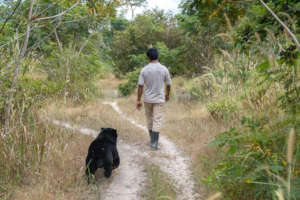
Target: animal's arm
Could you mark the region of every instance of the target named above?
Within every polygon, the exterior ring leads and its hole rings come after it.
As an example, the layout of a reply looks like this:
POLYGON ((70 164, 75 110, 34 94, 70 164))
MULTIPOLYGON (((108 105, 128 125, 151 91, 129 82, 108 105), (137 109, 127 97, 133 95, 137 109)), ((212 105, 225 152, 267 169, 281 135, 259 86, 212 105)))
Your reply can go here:
POLYGON ((117 149, 115 148, 113 152, 113 167, 114 169, 118 167, 120 163, 120 159, 117 149))
POLYGON ((97 142, 93 141, 90 146, 88 150, 88 154, 86 158, 86 164, 87 166, 90 161, 91 160, 95 157, 95 153, 96 143, 97 142))

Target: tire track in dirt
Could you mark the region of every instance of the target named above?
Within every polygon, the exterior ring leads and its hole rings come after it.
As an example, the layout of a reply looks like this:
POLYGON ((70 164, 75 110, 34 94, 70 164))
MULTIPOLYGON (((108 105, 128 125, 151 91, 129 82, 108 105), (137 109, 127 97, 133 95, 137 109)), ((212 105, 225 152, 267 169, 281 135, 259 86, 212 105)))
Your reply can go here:
MULTIPOLYGON (((166 137, 162 135, 160 138, 160 150, 158 151, 161 155, 154 155, 156 156, 151 155, 150 162, 152 162, 160 167, 162 171, 169 175, 172 180, 177 191, 177 200, 192 200, 199 199, 200 195, 194 192, 195 185, 193 179, 192 174, 189 168, 190 159, 183 155, 183 152, 178 149, 175 144, 166 137)), ((146 127, 136 122, 135 120, 124 114, 118 106, 116 101, 107 101, 102 104, 109 105, 124 119, 141 129, 147 133, 148 131, 146 127)))

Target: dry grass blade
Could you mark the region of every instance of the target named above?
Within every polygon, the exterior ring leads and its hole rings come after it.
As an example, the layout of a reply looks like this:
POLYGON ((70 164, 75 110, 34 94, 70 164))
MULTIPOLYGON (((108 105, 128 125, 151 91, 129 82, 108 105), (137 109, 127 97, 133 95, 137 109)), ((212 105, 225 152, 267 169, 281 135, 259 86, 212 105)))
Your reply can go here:
POLYGON ((277 195, 278 200, 284 200, 283 190, 280 188, 276 191, 275 192, 276 197, 277 195))
POLYGON ((221 34, 217 34, 216 37, 220 37, 223 38, 224 42, 225 41, 227 40, 224 38, 228 38, 230 41, 230 42, 234 43, 234 41, 231 35, 230 35, 226 33, 219 33, 221 34))
POLYGON ((287 153, 287 160, 288 164, 291 164, 292 163, 293 155, 294 148, 295 138, 295 133, 294 128, 292 128, 289 134, 288 142, 287 153))
POLYGON ((293 155, 294 149, 295 137, 295 133, 294 128, 292 128, 289 134, 287 150, 287 154, 288 170, 287 185, 288 199, 290 199, 291 187, 291 181, 292 165, 293 155))
POLYGON ((213 195, 207 199, 205 200, 216 200, 221 198, 222 197, 222 193, 219 192, 213 195))

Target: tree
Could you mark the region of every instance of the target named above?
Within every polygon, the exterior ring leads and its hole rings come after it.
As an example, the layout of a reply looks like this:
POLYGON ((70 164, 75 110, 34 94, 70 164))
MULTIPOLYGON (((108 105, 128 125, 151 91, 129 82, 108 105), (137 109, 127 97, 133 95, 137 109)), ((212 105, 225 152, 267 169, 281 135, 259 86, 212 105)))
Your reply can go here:
POLYGON ((139 7, 146 6, 147 2, 147 0, 126 0, 126 3, 128 7, 130 7, 131 12, 132 16, 132 20, 134 17, 134 12, 137 7, 139 7))

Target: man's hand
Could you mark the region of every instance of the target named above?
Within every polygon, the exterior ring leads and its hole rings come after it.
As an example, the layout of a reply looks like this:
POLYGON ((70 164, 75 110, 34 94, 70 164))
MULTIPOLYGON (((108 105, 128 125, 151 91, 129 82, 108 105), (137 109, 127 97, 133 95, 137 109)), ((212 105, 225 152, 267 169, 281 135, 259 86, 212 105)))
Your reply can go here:
POLYGON ((167 85, 166 88, 165 100, 166 102, 169 101, 169 96, 171 88, 171 85, 167 85))
POLYGON ((140 110, 142 106, 142 102, 141 101, 137 101, 136 107, 139 111, 140 110))
POLYGON ((141 98, 143 91, 143 85, 139 85, 138 87, 137 102, 136 106, 139 111, 142 106, 141 98))
POLYGON ((165 100, 166 102, 169 101, 169 95, 165 95, 165 100))

